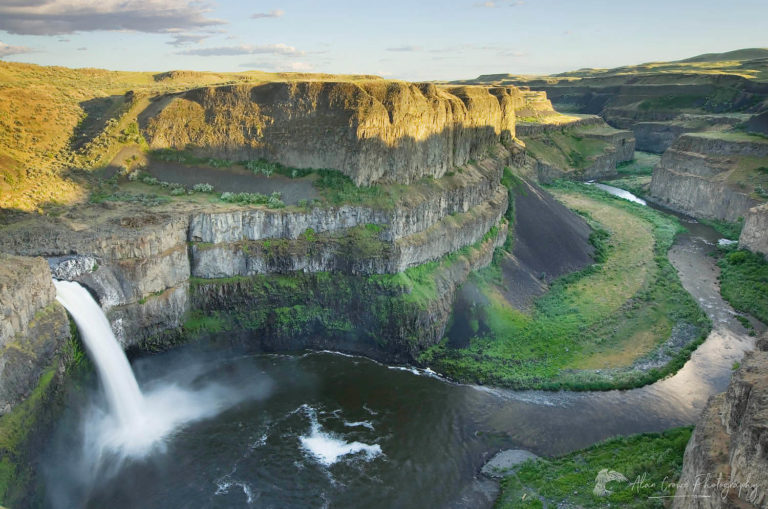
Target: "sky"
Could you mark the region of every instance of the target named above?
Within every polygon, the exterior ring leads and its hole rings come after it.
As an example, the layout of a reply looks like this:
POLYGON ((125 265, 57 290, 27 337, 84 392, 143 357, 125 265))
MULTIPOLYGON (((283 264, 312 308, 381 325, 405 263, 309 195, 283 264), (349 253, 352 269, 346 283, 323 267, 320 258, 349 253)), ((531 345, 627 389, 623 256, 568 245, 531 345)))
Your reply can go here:
POLYGON ((464 79, 492 73, 547 74, 587 67, 610 67, 654 61, 675 60, 709 52, 720 52, 749 47, 768 47, 768 0, 643 0, 441 0, 335 1, 327 0, 0 0, 0 58, 4 60, 73 67, 93 67, 117 70, 160 71, 179 69, 238 72, 248 70, 375 74, 385 77, 418 81, 464 79))

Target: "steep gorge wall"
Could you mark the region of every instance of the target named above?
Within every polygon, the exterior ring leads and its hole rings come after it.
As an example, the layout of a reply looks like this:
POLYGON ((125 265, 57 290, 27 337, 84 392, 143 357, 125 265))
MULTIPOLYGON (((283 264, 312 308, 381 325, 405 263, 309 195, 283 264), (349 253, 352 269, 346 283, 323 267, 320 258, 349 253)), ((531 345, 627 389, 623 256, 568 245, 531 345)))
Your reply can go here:
POLYGON ((216 279, 303 273, 333 273, 364 278, 379 274, 396 274, 409 268, 440 260, 447 255, 484 242, 490 232, 503 240, 507 228, 502 218, 507 208, 507 191, 500 183, 505 158, 483 160, 404 196, 399 203, 381 208, 364 205, 320 206, 309 209, 194 205, 183 211, 171 207, 151 212, 141 207, 106 204, 89 207, 70 219, 41 218, 30 225, 15 225, 4 230, 4 248, 16 255, 58 257, 57 276, 76 280, 95 291, 122 345, 131 347, 181 328, 188 313, 194 309, 189 291, 189 279, 216 279))
POLYGON ((155 108, 150 107, 140 119, 151 148, 191 149, 197 154, 234 160, 264 159, 297 168, 323 168, 336 169, 351 177, 358 185, 386 182, 409 183, 426 176, 437 178, 477 157, 499 142, 509 143, 515 135, 515 110, 524 104, 522 92, 513 87, 439 87, 432 84, 413 84, 402 82, 371 81, 358 83, 324 82, 273 83, 255 86, 243 85, 196 89, 177 96, 159 100, 155 108))
POLYGON ((768 204, 751 208, 745 218, 745 222, 739 240, 739 247, 748 249, 756 253, 761 253, 768 257, 768 204))
POLYGON ((759 201, 737 186, 736 174, 743 159, 748 158, 757 159, 768 158, 768 143, 744 141, 731 138, 688 134, 682 136, 664 153, 659 164, 654 170, 650 190, 651 199, 667 207, 696 217, 734 222, 746 216, 749 209, 759 204, 759 201))
POLYGON ((631 131, 612 129, 599 116, 584 116, 562 123, 546 120, 518 124, 517 131, 520 138, 526 145, 526 150, 535 160, 535 171, 538 181, 545 183, 558 179, 588 180, 616 176, 617 164, 634 159, 635 141, 631 131))
POLYGON ((759 508, 768 506, 768 397, 768 336, 764 336, 758 343, 757 350, 746 355, 728 387, 727 391, 711 398, 698 422, 686 449, 680 481, 672 507, 692 509, 759 508))
POLYGON ((43 372, 50 366, 57 351, 70 335, 69 322, 64 310, 55 300, 55 292, 47 262, 42 258, 30 258, 0 254, 0 308, 3 312, 0 318, 0 415, 6 414, 18 403, 27 397, 37 385, 43 372))
POLYGON ((731 127, 744 120, 731 112, 757 112, 768 93, 768 84, 733 75, 703 75, 692 73, 675 73, 666 72, 657 74, 635 75, 630 74, 600 77, 564 78, 557 80, 522 80, 510 79, 497 81, 506 85, 524 86, 546 93, 555 108, 564 111, 601 115, 612 127, 632 130, 636 138, 638 150, 662 154, 682 134, 705 131, 718 124, 722 127, 731 127))

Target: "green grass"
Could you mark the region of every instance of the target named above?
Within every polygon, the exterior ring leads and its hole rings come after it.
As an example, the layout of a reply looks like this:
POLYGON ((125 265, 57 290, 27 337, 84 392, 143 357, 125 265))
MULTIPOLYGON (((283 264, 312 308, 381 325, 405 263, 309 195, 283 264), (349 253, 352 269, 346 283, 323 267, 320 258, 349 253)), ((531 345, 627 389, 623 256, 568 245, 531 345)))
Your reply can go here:
POLYGON ((571 169, 576 171, 583 170, 590 166, 596 157, 604 152, 610 143, 598 139, 580 136, 577 128, 573 129, 566 128, 559 131, 552 131, 524 138, 526 148, 536 159, 563 170, 571 169))
POLYGON ((647 384, 680 368, 698 342, 709 331, 709 321, 693 299, 682 287, 666 254, 681 226, 674 218, 644 207, 614 198, 596 189, 577 184, 559 183, 553 190, 571 206, 585 207, 612 235, 607 239, 595 234, 592 241, 601 246, 604 258, 601 263, 555 281, 548 292, 536 301, 534 310, 529 314, 516 310, 508 304, 491 278, 477 278, 477 282, 489 300, 488 306, 477 306, 477 317, 486 332, 471 339, 469 347, 459 349, 449 348, 445 342, 424 352, 419 360, 454 379, 520 388, 595 390, 632 387, 647 384), (696 337, 664 367, 643 372, 623 371, 609 377, 582 370, 625 367, 667 339, 675 324, 689 324, 695 328, 696 337))
POLYGON ((721 294, 736 310, 750 314, 764 323, 768 323, 768 262, 763 255, 744 250, 730 251, 722 257, 717 264, 721 267, 720 284, 721 294))
POLYGON ((603 183, 625 190, 639 197, 645 197, 650 191, 651 175, 630 175, 624 177, 606 181, 603 181, 603 183))
POLYGON ((617 172, 621 177, 634 176, 651 176, 654 168, 660 160, 660 155, 638 151, 636 151, 634 159, 630 161, 622 162, 617 165, 617 172))
POLYGON ((495 509, 543 508, 542 499, 550 507, 606 508, 610 507, 633 508, 663 508, 670 499, 650 497, 668 497, 675 494, 675 483, 679 480, 685 448, 692 432, 690 427, 670 429, 662 433, 648 433, 612 439, 552 460, 541 459, 524 463, 513 473, 501 481, 501 493, 495 505, 495 509), (606 486, 612 493, 603 497, 596 496, 593 492, 597 475, 603 469, 614 470, 624 475, 629 482, 611 481, 606 486))
POLYGON ((698 219, 701 223, 713 228, 725 238, 731 240, 738 240, 744 223, 743 218, 739 218, 737 222, 733 223, 725 221, 710 219, 698 219))

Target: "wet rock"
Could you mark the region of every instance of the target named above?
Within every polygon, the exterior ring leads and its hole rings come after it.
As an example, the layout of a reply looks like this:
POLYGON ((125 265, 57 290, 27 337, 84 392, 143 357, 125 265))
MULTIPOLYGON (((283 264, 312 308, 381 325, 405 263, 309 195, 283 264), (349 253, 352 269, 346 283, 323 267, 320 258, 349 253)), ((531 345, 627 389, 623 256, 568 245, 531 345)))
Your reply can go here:
POLYGON ((510 449, 501 451, 492 457, 481 469, 482 473, 488 476, 496 478, 502 478, 507 475, 517 466, 529 460, 534 460, 538 458, 536 454, 520 449, 510 449))

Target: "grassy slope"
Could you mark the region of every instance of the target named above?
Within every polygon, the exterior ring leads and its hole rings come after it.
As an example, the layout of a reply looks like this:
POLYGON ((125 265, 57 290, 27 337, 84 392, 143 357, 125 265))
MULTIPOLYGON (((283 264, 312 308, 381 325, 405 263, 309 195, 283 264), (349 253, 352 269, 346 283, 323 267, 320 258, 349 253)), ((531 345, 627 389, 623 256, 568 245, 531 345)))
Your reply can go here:
POLYGON ((577 172, 590 166, 596 157, 604 152, 610 143, 598 139, 585 137, 580 134, 580 128, 564 128, 562 131, 554 131, 523 138, 527 149, 535 158, 550 165, 564 170, 569 169, 577 172))
POLYGON ((542 508, 545 500, 548 507, 572 507, 595 508, 612 507, 635 508, 663 508, 669 499, 648 498, 673 495, 675 491, 673 484, 680 478, 684 451, 691 434, 691 427, 671 429, 659 434, 650 433, 609 440, 559 458, 548 460, 528 461, 501 482, 502 491, 496 503, 496 509, 542 508), (622 473, 630 482, 613 481, 606 485, 613 492, 604 498, 593 494, 597 473, 606 468, 622 473))
POLYGON ((768 323, 768 262, 764 256, 744 250, 729 252, 719 260, 718 264, 722 270, 720 278, 722 295, 736 310, 748 313, 764 323, 768 323))
POLYGON ((629 78, 636 78, 649 75, 662 76, 666 74, 671 75, 673 80, 679 80, 679 74, 690 75, 694 80, 697 75, 704 77, 711 75, 734 75, 761 81, 768 81, 768 64, 765 59, 768 55, 768 48, 754 48, 725 53, 701 55, 684 60, 667 62, 651 62, 637 65, 623 66, 609 69, 589 68, 566 72, 550 76, 542 75, 520 75, 504 74, 486 75, 478 77, 474 82, 491 83, 503 83, 507 80, 522 81, 531 81, 546 80, 551 83, 555 83, 559 81, 573 81, 585 78, 617 78, 617 83, 622 82, 629 78))
POLYGON ((673 218, 581 185, 562 183, 555 191, 556 195, 569 206, 582 210, 611 234, 607 241, 598 239, 605 262, 555 282, 548 293, 538 300, 532 314, 524 314, 506 303, 492 278, 476 278, 490 304, 478 311, 481 333, 472 339, 469 348, 453 349, 443 344, 426 352, 421 359, 443 373, 461 380, 497 384, 519 388, 570 389, 602 389, 643 385, 679 368, 690 353, 691 346, 663 369, 641 373, 629 371, 610 380, 572 370, 625 367, 667 339, 673 326, 678 323, 694 324, 702 338, 708 327, 708 321, 696 303, 681 286, 676 273, 667 259, 666 253, 680 227, 673 218))
POLYGON ((254 83, 291 80, 366 80, 376 78, 371 76, 249 72, 237 73, 209 73, 180 71, 158 74, 146 72, 123 72, 94 69, 74 69, 5 62, 0 62, 0 208, 17 208, 23 210, 36 210, 47 203, 70 202, 85 197, 81 185, 69 178, 70 169, 103 165, 109 160, 103 153, 115 153, 114 142, 123 135, 126 125, 110 126, 109 119, 119 119, 132 104, 124 94, 129 91, 138 92, 135 107, 149 95, 178 91, 201 86, 243 82, 254 83))

